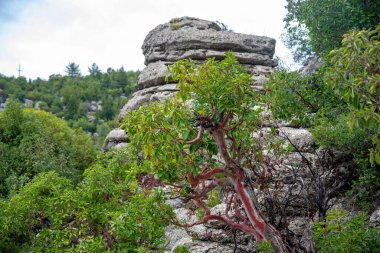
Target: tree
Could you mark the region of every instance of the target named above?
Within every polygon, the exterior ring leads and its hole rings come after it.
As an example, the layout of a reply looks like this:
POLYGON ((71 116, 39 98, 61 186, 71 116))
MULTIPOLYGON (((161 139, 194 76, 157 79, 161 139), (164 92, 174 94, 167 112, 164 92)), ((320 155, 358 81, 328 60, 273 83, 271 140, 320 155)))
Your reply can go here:
POLYGON ((126 88, 129 84, 127 72, 125 71, 123 66, 115 72, 115 76, 114 78, 116 83, 115 88, 122 88, 122 89, 126 88))
POLYGON ((375 0, 296 0, 287 0, 287 7, 288 13, 284 19, 286 32, 283 36, 283 39, 288 48, 292 49, 296 61, 304 61, 314 54, 323 55, 335 48, 339 47, 343 35, 352 29, 371 28, 380 23, 380 2, 375 0))
POLYGON ((95 77, 97 79, 99 79, 101 75, 101 71, 97 65, 98 64, 94 63, 90 66, 92 67, 88 67, 88 70, 90 74, 90 76, 95 77))
POLYGON ((102 100, 102 108, 100 112, 98 113, 101 119, 102 118, 108 120, 110 120, 114 118, 116 112, 115 101, 112 97, 108 96, 102 100))
MULTIPOLYGON (((259 242, 270 241, 277 252, 287 252, 288 250, 278 230, 265 220, 257 203, 251 179, 249 175, 255 171, 257 164, 251 160, 255 155, 252 143, 251 134, 259 124, 260 118, 257 110, 253 110, 254 105, 258 105, 258 96, 251 88, 252 77, 244 71, 232 53, 228 53, 226 59, 220 62, 210 59, 202 65, 197 65, 191 61, 181 61, 175 64, 171 69, 174 79, 179 81, 180 91, 176 97, 161 104, 154 104, 142 107, 137 111, 133 111, 126 117, 123 125, 131 141, 129 148, 131 152, 130 159, 135 159, 130 168, 138 173, 143 173, 163 184, 167 183, 185 199, 192 202, 202 214, 200 219, 196 224, 206 223, 212 220, 221 222, 233 229, 239 229, 255 237, 259 242), (226 192, 228 209, 225 216, 211 213, 207 200, 212 192, 221 189, 226 192), (186 141, 189 137, 197 135, 193 140, 186 141), (192 106, 189 107, 189 99, 192 99, 192 106), (239 210, 244 209, 244 213, 239 210), (143 153, 141 158, 141 149, 143 153)), ((174 217, 170 216, 171 222, 178 225, 190 226, 195 224, 183 224, 174 217)))
POLYGON ((81 177, 83 170, 91 164, 94 158, 95 154, 94 146, 90 138, 82 131, 75 131, 69 128, 65 122, 51 114, 43 111, 31 109, 23 109, 21 105, 14 102, 9 102, 4 112, 0 113, 0 182, 1 188, 0 195, 4 197, 15 193, 22 186, 29 181, 40 172, 53 170, 77 183, 81 177))
POLYGON ((69 76, 73 78, 76 77, 80 77, 81 75, 80 68, 79 70, 79 65, 75 64, 74 62, 70 62, 66 67, 66 70, 65 71, 68 75, 69 76))

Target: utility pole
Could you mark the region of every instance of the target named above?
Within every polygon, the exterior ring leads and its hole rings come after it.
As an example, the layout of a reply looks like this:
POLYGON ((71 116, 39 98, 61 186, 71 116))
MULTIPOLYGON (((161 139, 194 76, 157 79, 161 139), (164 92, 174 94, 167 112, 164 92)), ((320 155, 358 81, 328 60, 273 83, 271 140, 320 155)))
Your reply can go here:
POLYGON ((18 72, 18 77, 20 77, 20 74, 22 70, 21 69, 20 63, 19 66, 17 70, 18 72))

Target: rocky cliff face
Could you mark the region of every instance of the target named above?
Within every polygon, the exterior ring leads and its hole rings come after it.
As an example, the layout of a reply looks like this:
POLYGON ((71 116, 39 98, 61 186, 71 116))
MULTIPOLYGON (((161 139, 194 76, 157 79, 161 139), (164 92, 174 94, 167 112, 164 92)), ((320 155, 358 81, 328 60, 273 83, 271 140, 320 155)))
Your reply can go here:
MULTIPOLYGON (((240 63, 246 65, 248 70, 254 77, 256 81, 253 85, 255 89, 260 90, 262 86, 267 80, 267 75, 273 72, 273 67, 277 65, 277 61, 273 59, 275 48, 275 40, 267 37, 236 33, 222 30, 217 23, 190 17, 174 18, 167 23, 158 26, 151 31, 146 37, 142 46, 146 66, 140 74, 137 85, 137 90, 132 97, 122 109, 119 115, 119 121, 131 110, 138 109, 141 105, 156 101, 162 101, 177 91, 176 84, 171 80, 168 71, 168 65, 182 59, 190 59, 201 62, 208 58, 224 59, 224 51, 232 51, 235 55, 240 63), (168 83, 164 80, 168 74, 168 83)), ((120 128, 109 132, 104 149, 108 150, 114 147, 121 147, 125 145, 126 136, 121 134, 120 128)))

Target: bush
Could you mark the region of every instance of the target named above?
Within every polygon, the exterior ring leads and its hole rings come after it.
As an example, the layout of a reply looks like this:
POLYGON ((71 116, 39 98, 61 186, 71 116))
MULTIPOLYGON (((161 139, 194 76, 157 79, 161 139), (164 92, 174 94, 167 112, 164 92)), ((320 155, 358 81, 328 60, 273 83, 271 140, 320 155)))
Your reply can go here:
POLYGON ((187 246, 179 245, 181 246, 177 246, 174 250, 173 252, 176 253, 190 253, 189 248, 187 246))
POLYGON ((327 85, 321 81, 321 77, 320 73, 315 73, 312 75, 304 77, 295 71, 289 72, 284 69, 280 69, 273 74, 268 82, 265 86, 266 89, 265 100, 271 110, 274 118, 288 121, 297 126, 305 126, 307 127, 313 125, 317 116, 324 116, 330 118, 334 118, 342 112, 343 106, 337 98, 332 87, 327 85))
POLYGON ((379 107, 380 95, 380 73, 379 69, 380 61, 380 24, 375 28, 371 30, 354 31, 344 36, 341 48, 332 51, 327 58, 324 81, 329 85, 334 88, 335 93, 349 106, 351 118, 348 122, 351 129, 359 127, 369 132, 372 136, 372 146, 370 154, 372 164, 380 164, 380 111, 379 107))
POLYGON ((164 232, 167 222, 161 218, 164 212, 171 212, 163 202, 162 193, 154 191, 131 190, 129 165, 124 152, 112 154, 106 154, 93 166, 85 171, 84 180, 75 189, 70 181, 54 172, 41 173, 7 201, 0 201, 2 213, 0 217, 0 252, 149 252, 153 250, 162 250, 164 232))
POLYGON ((380 252, 380 230, 377 228, 370 228, 364 214, 353 217, 349 219, 347 213, 337 210, 332 212, 331 212, 326 216, 326 220, 322 222, 318 222, 314 224, 313 236, 315 241, 317 250, 321 252, 329 252, 333 253, 338 252, 380 252))
POLYGON ((14 195, 9 201, 2 201, 2 212, 0 218, 0 252, 16 252, 21 251, 33 237, 47 227, 51 225, 52 220, 48 219, 46 215, 51 209, 64 210, 71 206, 59 205, 57 200, 52 207, 52 200, 61 198, 71 191, 72 186, 68 179, 61 177, 55 172, 50 172, 46 173, 42 173, 36 177, 21 190, 19 194, 14 195))
POLYGON ((318 124, 311 128, 311 131, 315 140, 318 145, 326 149, 332 149, 342 151, 348 154, 357 154, 363 155, 363 151, 366 154, 371 146, 371 133, 362 128, 358 128, 350 129, 348 123, 351 119, 350 115, 342 114, 334 120, 326 118, 322 118, 318 120, 318 124))
POLYGON ((9 102, 4 112, 0 113, 0 166, 2 169, 0 173, 0 184, 2 187, 0 190, 0 196, 6 197, 15 193, 23 185, 40 172, 53 170, 75 182, 79 182, 83 170, 90 165, 94 158, 95 154, 94 146, 90 138, 82 131, 70 129, 64 121, 47 112, 31 109, 23 109, 21 105, 14 102, 9 102))

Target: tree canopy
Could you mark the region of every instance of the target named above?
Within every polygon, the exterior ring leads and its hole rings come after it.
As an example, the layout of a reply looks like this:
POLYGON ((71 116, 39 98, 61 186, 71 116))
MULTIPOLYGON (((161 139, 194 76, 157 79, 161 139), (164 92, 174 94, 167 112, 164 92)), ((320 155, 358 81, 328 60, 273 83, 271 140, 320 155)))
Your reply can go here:
POLYGON ((340 46, 343 35, 353 29, 374 28, 380 21, 380 2, 376 0, 287 0, 287 7, 288 12, 284 18, 286 31, 283 35, 283 39, 288 48, 292 49, 293 54, 296 61, 305 61, 309 57, 315 54, 319 55, 326 54, 330 51, 340 46))
POLYGON ((95 157, 95 151, 93 143, 88 135, 80 130, 71 130, 64 121, 49 113, 43 111, 32 109, 23 109, 22 105, 15 102, 9 102, 5 110, 0 113, 0 184, 1 188, 0 193, 2 197, 6 197, 15 193, 24 185, 40 172, 49 171, 55 171, 76 183, 80 180, 83 172, 93 161, 95 157))

